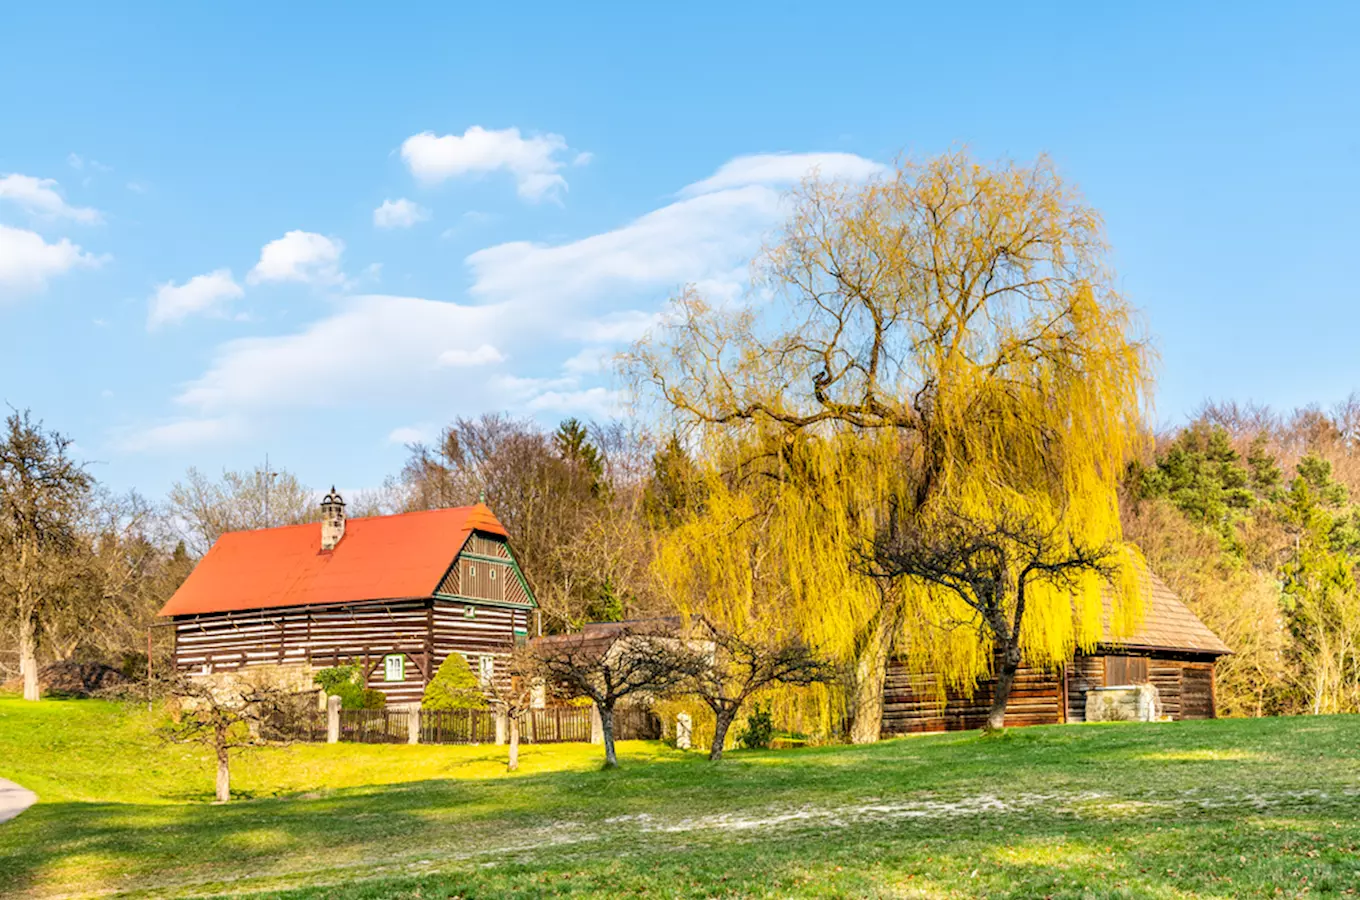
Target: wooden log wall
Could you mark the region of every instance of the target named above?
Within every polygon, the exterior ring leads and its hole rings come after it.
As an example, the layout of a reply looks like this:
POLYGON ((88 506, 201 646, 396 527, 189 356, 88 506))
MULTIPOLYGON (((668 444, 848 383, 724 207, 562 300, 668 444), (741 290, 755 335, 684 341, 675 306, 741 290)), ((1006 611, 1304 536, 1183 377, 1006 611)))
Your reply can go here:
MULTIPOLYGON (((933 675, 911 675, 901 663, 891 662, 887 670, 882 731, 883 735, 974 729, 983 727, 993 696, 994 680, 980 680, 971 698, 956 689, 949 689, 943 709, 938 704, 933 675)), ((1062 681, 1059 674, 1021 665, 1007 707, 1006 726, 1015 726, 1059 723, 1062 719, 1062 681)))
MULTIPOLYGON (((1147 654, 1146 680, 1157 688, 1164 715, 1174 720, 1215 717, 1213 689, 1214 663, 1201 659, 1180 659, 1147 654)), ((1128 665, 1108 667, 1108 662, 1125 656, 1078 656, 1068 667, 1067 689, 1068 701, 1068 722, 1085 722, 1085 699, 1088 688, 1123 683, 1121 679, 1129 670, 1128 665)))
MULTIPOLYGON (((1214 690, 1214 663, 1200 659, 1178 659, 1148 655, 1146 666, 1128 661, 1129 653, 1107 657, 1117 663, 1109 666, 1105 655, 1077 656, 1059 674, 1021 666, 1008 704, 1006 726, 1084 722, 1086 696, 1088 689, 1127 681, 1131 673, 1157 686, 1164 714, 1174 719, 1212 718, 1216 714, 1214 690)), ((885 684, 882 734, 886 735, 981 728, 985 723, 994 684, 993 680, 981 680, 971 699, 958 690, 949 690, 943 709, 936 698, 934 675, 910 675, 901 663, 889 663, 885 684)))
POLYGON ((508 663, 515 646, 514 628, 528 629, 528 612, 524 610, 466 603, 440 598, 434 601, 432 620, 432 646, 436 669, 452 651, 467 655, 474 674, 478 674, 480 657, 487 655, 493 656, 495 677, 499 679, 508 678, 508 663))
POLYGON ((1085 722, 1086 693, 1090 688, 1105 686, 1105 660, 1103 656, 1077 656, 1066 666, 1067 722, 1085 722))

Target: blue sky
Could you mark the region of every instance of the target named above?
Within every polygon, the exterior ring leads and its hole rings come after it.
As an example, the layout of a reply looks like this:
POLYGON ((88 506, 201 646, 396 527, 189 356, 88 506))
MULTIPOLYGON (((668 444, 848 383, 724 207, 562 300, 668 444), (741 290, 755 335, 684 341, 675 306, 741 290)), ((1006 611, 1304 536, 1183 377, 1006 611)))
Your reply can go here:
POLYGON ((944 5, 685 4, 660 13, 644 5, 424 6, 237 4, 7 6, 0 37, 0 399, 71 435, 101 481, 157 497, 187 468, 248 467, 269 456, 313 485, 373 486, 401 466, 405 442, 459 415, 500 408, 546 421, 609 410, 615 387, 598 362, 627 343, 682 283, 730 292, 752 251, 779 219, 779 193, 811 165, 854 179, 903 153, 926 156, 963 144, 982 157, 1028 160, 1045 151, 1105 216, 1121 287, 1143 311, 1162 358, 1156 408, 1161 422, 1179 422, 1206 398, 1332 404, 1360 385, 1360 290, 1351 276, 1360 236, 1360 16, 1355 5, 1141 4, 1137 10, 1093 10, 1105 4, 971 6, 963 15, 944 5))

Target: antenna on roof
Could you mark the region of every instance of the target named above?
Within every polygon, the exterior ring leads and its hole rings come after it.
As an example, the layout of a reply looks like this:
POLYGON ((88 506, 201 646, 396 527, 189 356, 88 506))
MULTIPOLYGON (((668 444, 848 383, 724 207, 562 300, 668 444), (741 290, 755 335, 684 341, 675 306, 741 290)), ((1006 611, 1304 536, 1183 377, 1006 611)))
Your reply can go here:
POLYGON ((264 483, 264 494, 263 498, 264 512, 264 527, 271 527, 269 499, 270 488, 272 481, 279 473, 270 470, 268 453, 266 453, 263 473, 264 483))

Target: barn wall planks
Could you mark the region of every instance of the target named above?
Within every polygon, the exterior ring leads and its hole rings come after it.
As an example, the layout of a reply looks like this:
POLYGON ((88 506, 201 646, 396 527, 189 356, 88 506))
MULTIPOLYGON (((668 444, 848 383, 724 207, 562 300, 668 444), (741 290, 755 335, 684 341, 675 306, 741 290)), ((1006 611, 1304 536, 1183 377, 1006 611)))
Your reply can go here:
MULTIPOLYGON (((1007 708, 1006 726, 1084 722, 1086 694, 1089 689, 1130 680, 1146 680, 1157 687, 1165 716, 1175 719, 1214 718, 1214 662, 1201 658, 1176 658, 1123 651, 1118 655, 1075 656, 1059 674, 1021 666, 1007 708)), ((920 732, 982 728, 992 699, 993 680, 981 679, 971 699, 956 688, 946 691, 946 701, 941 707, 934 675, 911 675, 900 662, 890 662, 885 679, 882 732, 884 736, 920 732)))
MULTIPOLYGON (((887 735, 929 731, 946 731, 982 728, 992 701, 994 681, 981 680, 971 698, 958 689, 946 689, 946 703, 941 708, 934 675, 910 675, 901 663, 893 662, 889 666, 885 683, 885 697, 882 732, 887 735)), ((1059 674, 1022 666, 1017 674, 1007 706, 1006 726, 1014 726, 1057 723, 1061 721, 1062 688, 1059 674)))

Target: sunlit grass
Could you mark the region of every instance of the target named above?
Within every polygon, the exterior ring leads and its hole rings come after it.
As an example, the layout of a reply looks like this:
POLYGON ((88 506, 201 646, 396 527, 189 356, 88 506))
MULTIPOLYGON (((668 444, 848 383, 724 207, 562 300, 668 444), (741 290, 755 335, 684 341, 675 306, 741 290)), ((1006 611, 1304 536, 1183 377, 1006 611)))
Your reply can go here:
POLYGON ((615 896, 1162 897, 1316 896, 1360 886, 1360 718, 1032 728, 989 739, 972 733, 918 736, 867 746, 735 752, 720 765, 655 743, 624 743, 620 771, 600 771, 600 748, 582 744, 523 747, 520 773, 505 772, 503 747, 318 745, 272 747, 245 755, 233 769, 240 801, 212 806, 212 764, 207 752, 158 742, 145 712, 87 701, 29 704, 0 698, 0 773, 37 790, 41 803, 0 830, 0 897, 132 892, 166 896, 223 892, 314 898, 615 896))

